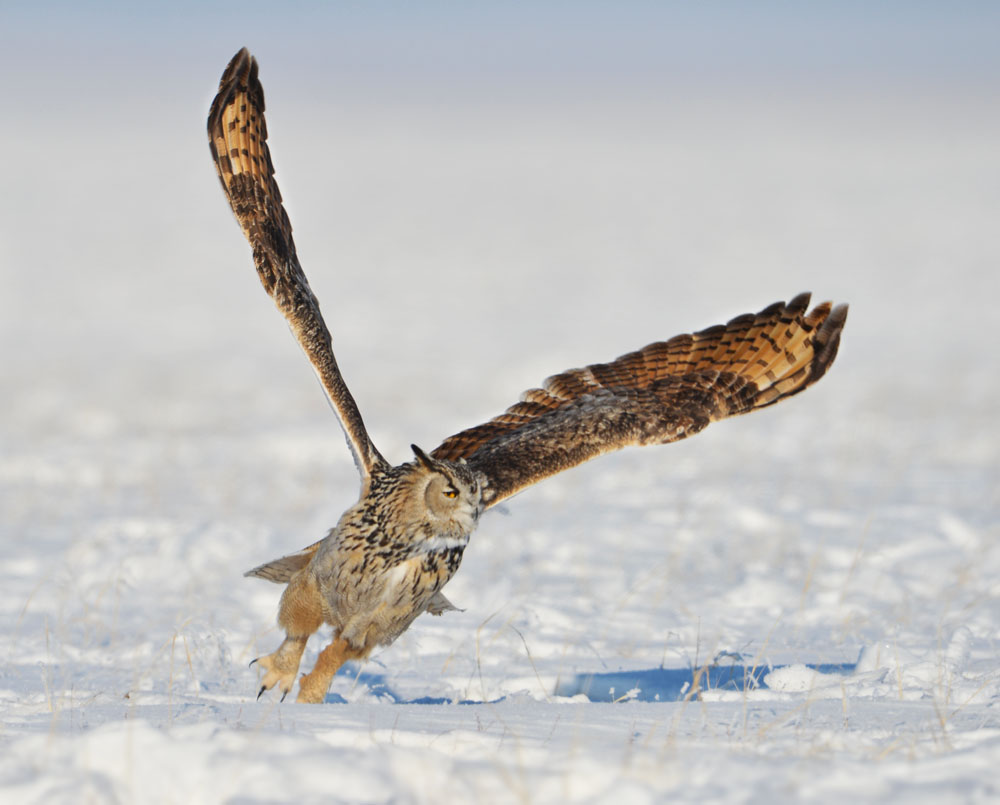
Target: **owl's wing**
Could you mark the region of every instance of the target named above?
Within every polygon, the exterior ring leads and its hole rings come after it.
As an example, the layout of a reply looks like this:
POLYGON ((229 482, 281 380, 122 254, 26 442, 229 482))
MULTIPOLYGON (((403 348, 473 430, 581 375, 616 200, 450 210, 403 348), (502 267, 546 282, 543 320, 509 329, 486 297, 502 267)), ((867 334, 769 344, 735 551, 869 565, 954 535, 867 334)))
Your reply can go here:
POLYGON ((772 404, 801 391, 821 378, 835 359, 848 308, 825 302, 807 312, 810 294, 801 294, 786 304, 778 301, 756 314, 742 315, 725 324, 652 344, 609 363, 570 370, 547 379, 542 388, 527 391, 519 402, 492 420, 449 437, 431 453, 436 459, 466 460, 470 467, 484 473, 489 483, 484 500, 489 507, 540 480, 605 453, 630 445, 662 444, 688 437, 715 421, 772 404))
POLYGON ((209 144, 223 189, 251 247, 260 281, 283 315, 314 368, 344 431, 363 481, 367 480, 373 465, 386 463, 369 437, 356 403, 344 381, 333 353, 331 336, 296 254, 291 225, 283 205, 268 147, 263 90, 258 78, 258 63, 245 48, 235 55, 224 72, 208 118, 209 144))

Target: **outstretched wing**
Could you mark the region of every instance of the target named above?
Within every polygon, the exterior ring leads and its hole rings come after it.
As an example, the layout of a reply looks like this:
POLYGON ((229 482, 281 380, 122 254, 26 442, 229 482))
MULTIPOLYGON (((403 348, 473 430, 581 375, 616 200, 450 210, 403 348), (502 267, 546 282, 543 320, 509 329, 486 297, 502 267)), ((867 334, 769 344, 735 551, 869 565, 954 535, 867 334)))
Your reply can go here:
POLYGON ((528 390, 519 402, 492 420, 449 437, 432 454, 436 459, 466 460, 472 468, 485 474, 489 482, 485 500, 489 506, 544 478, 605 453, 630 445, 662 444, 688 437, 717 420, 763 407, 802 391, 823 376, 835 358, 848 307, 822 303, 806 314, 811 295, 802 293, 787 304, 779 301, 756 314, 744 314, 724 324, 652 344, 609 363, 571 370, 547 379, 542 388, 528 390))
POLYGON ((263 90, 259 81, 257 63, 245 47, 235 55, 224 72, 208 118, 208 133, 211 152, 223 187, 238 221, 252 248, 254 262, 262 284, 288 322, 293 333, 312 364, 340 421, 363 481, 367 480, 373 465, 386 463, 369 438, 357 405, 343 379, 333 353, 331 336, 297 257, 290 222, 282 203, 267 143, 263 90))

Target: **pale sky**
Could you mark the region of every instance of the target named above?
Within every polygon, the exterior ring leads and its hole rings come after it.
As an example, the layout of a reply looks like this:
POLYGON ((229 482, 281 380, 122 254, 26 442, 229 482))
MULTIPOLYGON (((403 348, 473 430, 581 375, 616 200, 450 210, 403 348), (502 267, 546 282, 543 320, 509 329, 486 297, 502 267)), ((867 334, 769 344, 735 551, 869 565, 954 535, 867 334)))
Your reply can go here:
POLYGON ((352 86, 507 83, 588 82, 654 87, 665 82, 722 82, 769 81, 927 83, 997 81, 1000 74, 1000 5, 995 3, 851 2, 677 3, 661 2, 423 3, 384 2, 95 3, 7 1, 0 7, 0 67, 5 77, 2 95, 57 75, 74 88, 91 76, 111 82, 86 88, 95 95, 146 73, 159 78, 210 73, 243 44, 263 58, 278 59, 301 76, 303 66, 314 65, 324 82, 352 86))

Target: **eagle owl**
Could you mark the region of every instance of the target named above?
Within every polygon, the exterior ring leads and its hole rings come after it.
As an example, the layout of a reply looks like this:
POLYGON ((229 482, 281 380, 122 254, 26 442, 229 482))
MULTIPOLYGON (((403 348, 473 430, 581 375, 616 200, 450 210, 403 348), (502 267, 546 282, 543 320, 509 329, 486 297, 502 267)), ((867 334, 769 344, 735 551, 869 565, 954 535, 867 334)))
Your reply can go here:
POLYGON ((691 436, 716 420, 764 407, 804 390, 824 375, 835 358, 848 307, 823 303, 809 310, 809 293, 710 328, 651 344, 614 361, 562 372, 523 394, 520 401, 489 421, 453 435, 428 454, 413 445, 414 460, 393 467, 374 446, 335 359, 330 334, 297 257, 290 224, 275 180, 264 118, 264 98, 256 60, 243 48, 226 67, 207 120, 210 148, 223 189, 251 247, 259 279, 286 319, 316 372, 339 419, 361 477, 361 497, 323 539, 298 552, 254 568, 246 574, 286 585, 279 604, 278 622, 287 635, 277 650, 256 660, 265 672, 258 696, 277 685, 284 697, 293 687, 307 639, 325 623, 333 627, 333 641, 322 650, 313 669, 300 679, 298 702, 322 702, 337 669, 347 660, 367 657, 376 646, 390 644, 423 612, 438 614, 453 608, 441 590, 457 570, 481 512, 541 479, 623 446, 662 444, 691 436))

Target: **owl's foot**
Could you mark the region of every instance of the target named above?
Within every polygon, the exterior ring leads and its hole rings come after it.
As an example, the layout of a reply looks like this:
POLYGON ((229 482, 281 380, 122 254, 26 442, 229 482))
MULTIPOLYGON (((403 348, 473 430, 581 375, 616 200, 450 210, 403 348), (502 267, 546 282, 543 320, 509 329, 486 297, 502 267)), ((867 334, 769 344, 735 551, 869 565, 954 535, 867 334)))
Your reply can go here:
POLYGON ((302 676, 300 680, 297 701, 303 703, 322 703, 334 676, 345 661, 364 657, 368 652, 355 649, 345 640, 338 638, 329 644, 320 654, 312 671, 302 676))
POLYGON ((255 659, 251 664, 258 663, 266 672, 257 696, 258 700, 265 691, 277 686, 282 691, 282 701, 294 685, 300 662, 308 637, 294 637, 288 636, 277 650, 271 654, 255 659))

